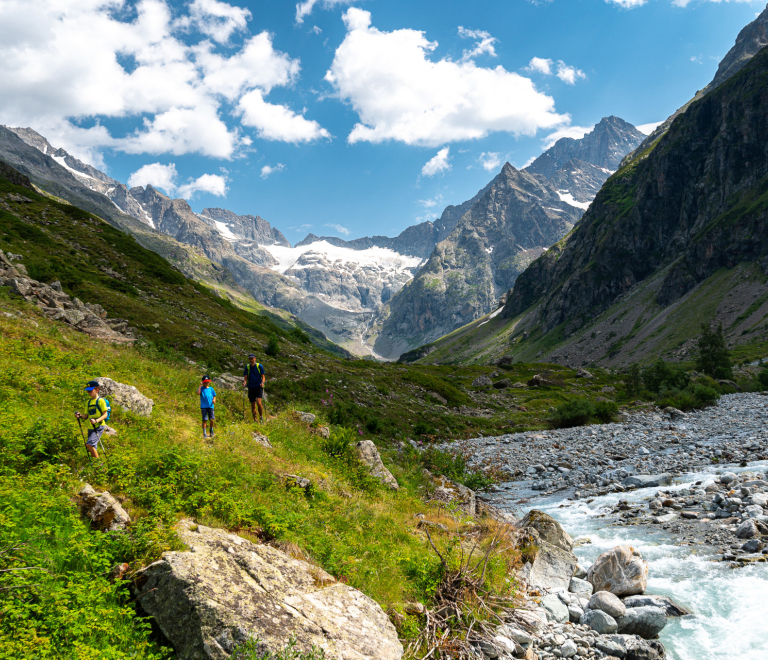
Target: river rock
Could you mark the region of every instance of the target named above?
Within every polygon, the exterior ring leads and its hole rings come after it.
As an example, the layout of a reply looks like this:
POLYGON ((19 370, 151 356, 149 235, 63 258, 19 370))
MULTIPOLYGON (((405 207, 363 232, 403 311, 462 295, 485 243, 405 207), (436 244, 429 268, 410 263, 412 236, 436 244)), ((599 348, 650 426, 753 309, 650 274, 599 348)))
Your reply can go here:
POLYGON ((526 514, 521 520, 519 524, 520 527, 531 527, 535 529, 543 540, 568 552, 572 551, 573 547, 573 540, 570 536, 554 518, 539 510, 533 509, 526 514))
POLYGON ((236 645, 251 637, 261 638, 266 650, 275 653, 281 651, 292 636, 296 639, 297 650, 307 652, 314 646, 325 651, 326 657, 344 660, 401 660, 403 650, 394 627, 379 605, 358 590, 336 581, 321 569, 293 558, 270 546, 256 544, 222 530, 196 525, 185 519, 176 526, 179 537, 189 547, 189 551, 164 553, 163 558, 140 571, 135 580, 135 591, 138 603, 154 620, 172 645, 179 660, 227 660, 236 645))
POLYGON ((589 609, 600 610, 615 618, 621 617, 625 614, 627 605, 620 600, 617 596, 607 591, 599 591, 592 595, 589 601, 589 609))
POLYGON ((655 475, 633 475, 628 477, 622 481, 622 486, 627 487, 641 488, 667 486, 671 484, 672 480, 671 474, 666 473, 655 475))
POLYGON ((518 548, 536 549, 533 559, 525 564, 523 568, 518 572, 518 577, 523 580, 531 587, 546 589, 557 589, 565 591, 569 588, 571 577, 578 561, 573 553, 565 550, 542 539, 535 528, 528 527, 521 530, 518 542, 518 548))
POLYGON ((569 639, 560 646, 561 657, 566 658, 570 658, 576 655, 578 651, 578 648, 576 644, 572 639, 569 639))
POLYGON ((579 623, 585 611, 578 604, 572 603, 567 606, 569 614, 569 620, 574 623, 579 623))
POLYGON ((569 589, 570 592, 580 597, 584 597, 589 598, 593 592, 593 587, 591 583, 585 580, 574 577, 572 577, 570 582, 569 589))
POLYGON ((742 545, 741 548, 744 551, 748 553, 754 553, 761 552, 765 546, 763 542, 757 539, 751 539, 742 545))
POLYGON ((674 602, 669 596, 645 594, 641 595, 630 596, 624 599, 623 603, 626 608, 632 608, 649 606, 659 608, 664 610, 666 616, 671 617, 683 616, 691 614, 690 610, 674 602))
POLYGON ((385 485, 394 490, 398 490, 399 486, 396 480, 389 470, 384 465, 378 451, 374 443, 369 440, 362 440, 355 444, 357 454, 359 459, 369 467, 371 475, 385 485))
POLYGON ((665 610, 659 607, 645 606, 627 609, 625 615, 617 619, 618 631, 621 634, 626 634, 637 635, 645 639, 651 639, 657 636, 660 631, 666 626, 666 619, 665 610))
POLYGON ((625 647, 621 645, 603 638, 598 637, 594 643, 595 648, 608 656, 623 658, 626 653, 625 647))
POLYGON ((509 638, 524 647, 530 646, 533 641, 532 635, 518 627, 507 624, 497 627, 497 633, 509 638))
POLYGON ((648 568, 639 551, 628 545, 620 545, 600 555, 588 571, 587 579, 591 582, 596 591, 608 591, 618 596, 626 596, 644 593, 647 586, 648 568))
POLYGON ((759 533, 758 529, 755 523, 752 519, 747 519, 742 522, 737 528, 735 533, 737 538, 744 539, 749 539, 754 537, 758 535, 759 533))
POLYGON ((118 405, 122 408, 143 417, 148 417, 151 415, 154 403, 152 399, 148 398, 138 391, 136 387, 117 382, 110 378, 104 377, 95 378, 100 385, 99 394, 101 397, 109 399, 111 406, 118 405))
POLYGON ((102 531, 116 531, 123 530, 131 521, 130 517, 118 501, 107 491, 99 493, 89 484, 85 484, 78 494, 78 503, 82 515, 90 520, 93 528, 102 531))
MULTIPOLYGON (((645 640, 633 635, 616 634, 609 637, 607 641, 617 644, 623 648, 623 656, 624 660, 664 660, 666 657, 666 652, 662 643, 657 640, 645 640)), ((616 656, 621 656, 617 652, 616 656)))
POLYGON ((606 613, 600 610, 590 609, 585 611, 580 621, 581 625, 586 625, 600 634, 612 634, 617 632, 618 626, 617 621, 612 617, 606 613))
POLYGON ((569 613, 568 608, 559 597, 558 595, 553 593, 546 596, 541 600, 541 605, 547 612, 550 619, 558 623, 564 623, 569 621, 569 613))
POLYGON ((720 483, 727 485, 737 479, 737 475, 731 472, 727 472, 719 475, 719 479, 720 483))

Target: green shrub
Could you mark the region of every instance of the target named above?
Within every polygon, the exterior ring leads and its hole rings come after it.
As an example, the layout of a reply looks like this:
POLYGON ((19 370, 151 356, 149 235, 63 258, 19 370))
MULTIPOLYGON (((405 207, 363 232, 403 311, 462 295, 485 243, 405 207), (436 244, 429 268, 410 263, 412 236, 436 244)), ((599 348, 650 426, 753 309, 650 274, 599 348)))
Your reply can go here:
POLYGON ((324 650, 313 646, 311 650, 306 652, 297 648, 297 643, 296 639, 292 637, 284 648, 277 652, 273 652, 269 651, 265 644, 258 638, 252 638, 243 643, 236 646, 231 656, 231 660, 325 660, 326 656, 324 650))
POLYGON ((268 356, 273 357, 278 356, 280 352, 280 348, 278 339, 276 334, 272 333, 269 337, 267 347, 265 348, 265 352, 268 356))
POLYGON ((549 421, 553 428, 565 428, 586 425, 594 414, 594 406, 588 399, 573 399, 558 406, 549 421))
POLYGON ((377 417, 370 417, 366 423, 366 428, 370 433, 375 434, 380 432, 382 428, 382 425, 380 421, 377 417))
POLYGON ((603 423, 610 423, 618 412, 618 406, 615 402, 609 401, 599 401, 594 404, 594 410, 593 414, 594 418, 603 423))
POLYGON ((473 490, 478 490, 493 484, 493 479, 483 472, 469 468, 466 457, 459 453, 451 454, 430 446, 421 454, 420 459, 423 466, 431 472, 444 476, 454 481, 462 484, 473 490))
POLYGON ((413 383, 427 390, 436 392, 448 401, 448 404, 455 407, 469 404, 471 401, 467 395, 445 380, 432 375, 416 371, 410 371, 402 375, 403 380, 413 383))
POLYGON ((419 422, 413 426, 413 431, 415 435, 420 436, 435 435, 435 428, 426 422, 419 422))
POLYGON ((698 342, 698 354, 696 364, 696 369, 716 379, 731 379, 733 375, 730 354, 727 348, 721 323, 715 331, 707 325, 702 323, 702 333, 698 342))
POLYGON ((641 393, 643 382, 639 365, 636 363, 631 365, 624 379, 627 396, 631 398, 637 397, 641 393))
POLYGON ((718 391, 703 384, 697 383, 684 390, 665 390, 661 392, 655 403, 661 408, 672 407, 687 412, 697 408, 703 408, 715 404, 719 398, 720 395, 718 391))
POLYGON ((768 369, 763 369, 757 376, 758 383, 760 384, 762 390, 768 389, 768 369))
POLYGON ((292 330, 289 334, 292 338, 304 344, 310 344, 311 342, 309 336, 304 333, 301 329, 297 327, 292 330))
POLYGON ((646 389, 653 393, 658 393, 665 389, 682 390, 686 388, 690 383, 690 377, 682 367, 673 366, 660 359, 654 363, 644 368, 641 373, 641 378, 646 389))
POLYGON ((354 438, 354 431, 340 427, 335 427, 331 432, 329 437, 323 441, 321 446, 323 450, 330 455, 339 458, 346 457, 349 453, 349 446, 354 438))

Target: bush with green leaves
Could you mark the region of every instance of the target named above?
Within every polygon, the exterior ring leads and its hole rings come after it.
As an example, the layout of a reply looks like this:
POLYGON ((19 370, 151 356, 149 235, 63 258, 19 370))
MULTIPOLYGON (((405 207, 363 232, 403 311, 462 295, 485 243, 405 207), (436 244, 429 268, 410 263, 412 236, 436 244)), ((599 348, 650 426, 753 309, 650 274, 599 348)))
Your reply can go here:
POLYGON ((610 401, 602 401, 594 402, 584 398, 579 399, 572 399, 558 406, 548 420, 552 428, 566 428, 584 425, 593 422, 610 423, 618 412, 618 405, 610 401))
POLYGON ((665 389, 684 390, 690 383, 690 376, 682 367, 664 362, 660 359, 653 363, 643 368, 641 374, 642 381, 646 390, 653 393, 658 393, 665 389))
POLYGON ((295 637, 292 637, 284 648, 278 651, 270 651, 265 643, 259 637, 249 639, 245 642, 236 646, 231 656, 231 660, 325 660, 326 656, 324 650, 313 646, 307 652, 298 647, 298 643, 295 637))
POLYGON ((493 483, 493 478, 481 471, 470 468, 466 457, 460 453, 454 454, 448 453, 430 446, 420 455, 422 465, 431 472, 444 476, 454 481, 462 484, 473 490, 478 490, 488 487, 493 483))
POLYGON ((696 363, 696 369, 709 376, 716 379, 729 379, 733 378, 732 365, 729 351, 727 347, 721 323, 716 330, 707 325, 702 323, 702 333, 698 341, 698 353, 696 363))
POLYGON ((640 366, 636 363, 633 363, 624 378, 626 392, 628 397, 633 398, 637 397, 642 392, 643 383, 640 366))
POLYGON ((272 357, 277 357, 280 353, 280 348, 278 338, 276 334, 272 333, 269 337, 267 347, 266 345, 265 351, 266 355, 272 357))
POLYGON ((717 390, 702 383, 697 383, 688 386, 685 390, 668 389, 661 392, 655 402, 660 408, 672 407, 685 412, 710 406, 715 404, 721 395, 717 390))

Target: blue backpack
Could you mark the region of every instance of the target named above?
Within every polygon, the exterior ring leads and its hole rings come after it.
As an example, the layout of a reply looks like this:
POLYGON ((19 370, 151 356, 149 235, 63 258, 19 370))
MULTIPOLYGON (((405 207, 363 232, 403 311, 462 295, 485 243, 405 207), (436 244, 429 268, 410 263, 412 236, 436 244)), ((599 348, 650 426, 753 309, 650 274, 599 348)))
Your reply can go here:
POLYGON ((109 420, 111 416, 111 407, 110 403, 108 399, 102 397, 98 397, 94 405, 98 407, 98 403, 100 399, 104 401, 106 406, 107 418, 103 421, 109 421, 109 420))

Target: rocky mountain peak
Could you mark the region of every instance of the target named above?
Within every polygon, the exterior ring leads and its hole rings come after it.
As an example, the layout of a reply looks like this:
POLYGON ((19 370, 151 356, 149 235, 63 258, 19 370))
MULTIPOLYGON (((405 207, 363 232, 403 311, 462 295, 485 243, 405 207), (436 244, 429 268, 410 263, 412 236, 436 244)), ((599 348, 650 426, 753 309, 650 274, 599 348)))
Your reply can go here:
POLYGON ((707 89, 713 89, 741 70, 760 50, 768 45, 768 5, 762 13, 751 23, 741 30, 737 38, 735 44, 720 63, 717 73, 707 89))
POLYGON ((221 231, 230 231, 236 236, 249 240, 255 241, 260 245, 279 245, 287 247, 291 247, 290 243, 280 231, 272 227, 269 222, 259 216, 247 215, 239 215, 226 209, 218 208, 206 208, 198 215, 202 220, 211 226, 221 231), (219 225, 223 225, 227 228, 225 229, 219 225))

